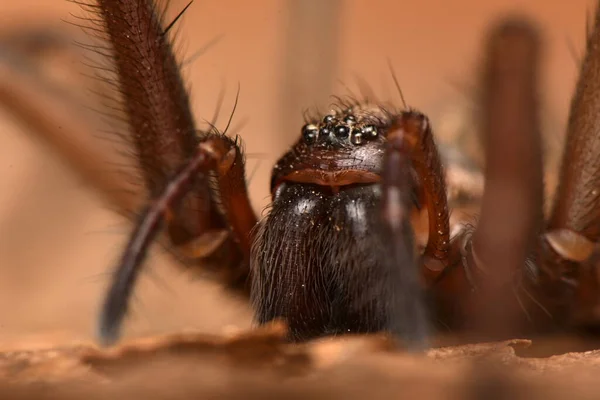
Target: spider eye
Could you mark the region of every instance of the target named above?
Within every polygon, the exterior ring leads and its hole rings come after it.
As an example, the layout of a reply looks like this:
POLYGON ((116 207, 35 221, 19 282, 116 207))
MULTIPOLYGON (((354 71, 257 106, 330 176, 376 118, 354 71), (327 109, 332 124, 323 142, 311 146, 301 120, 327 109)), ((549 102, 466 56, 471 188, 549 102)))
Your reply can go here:
POLYGON ((302 131, 302 135, 304 139, 307 143, 312 143, 317 139, 318 133, 318 127, 313 124, 307 124, 303 127, 302 131))
POLYGON ((378 133, 377 129, 375 126, 371 125, 366 125, 368 126, 364 126, 361 130, 362 133, 366 139, 373 139, 377 137, 378 133))
POLYGON ((350 114, 351 115, 347 115, 344 119, 344 122, 349 125, 352 124, 356 123, 356 117, 354 115, 350 114))
POLYGON ((353 130, 350 139, 351 143, 355 145, 359 145, 363 143, 364 141, 363 135, 361 131, 359 130, 353 130))
POLYGON ((324 127, 322 127, 319 132, 319 136, 323 137, 327 137, 332 133, 331 128, 330 128, 326 126, 324 127))
POLYGON ((343 125, 337 125, 335 129, 335 135, 339 138, 345 138, 349 136, 350 130, 347 126, 343 125))
POLYGON ((334 124, 337 122, 337 118, 333 115, 326 115, 323 119, 323 123, 328 124, 334 124))

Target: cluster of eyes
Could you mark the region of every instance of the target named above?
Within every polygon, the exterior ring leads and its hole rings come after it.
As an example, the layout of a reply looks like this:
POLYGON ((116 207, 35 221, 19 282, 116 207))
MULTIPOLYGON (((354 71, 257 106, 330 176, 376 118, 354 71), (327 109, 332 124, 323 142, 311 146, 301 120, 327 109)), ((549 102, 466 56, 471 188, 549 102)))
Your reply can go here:
POLYGON ((358 124, 355 116, 351 114, 346 116, 340 121, 333 115, 328 115, 323 118, 322 123, 318 124, 310 123, 305 125, 302 130, 303 139, 308 143, 313 143, 320 138, 325 138, 334 135, 340 139, 350 138, 350 142, 355 145, 360 145, 366 140, 370 140, 375 139, 378 135, 377 127, 374 125, 366 125, 358 124))

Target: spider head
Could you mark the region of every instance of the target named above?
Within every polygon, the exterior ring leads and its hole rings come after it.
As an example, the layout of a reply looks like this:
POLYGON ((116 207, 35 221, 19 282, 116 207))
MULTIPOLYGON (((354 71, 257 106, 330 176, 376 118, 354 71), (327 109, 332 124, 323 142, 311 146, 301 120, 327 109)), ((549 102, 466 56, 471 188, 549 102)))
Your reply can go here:
POLYGON ((350 185, 376 183, 381 180, 381 169, 387 132, 394 118, 400 114, 380 106, 369 104, 355 104, 350 106, 340 107, 335 111, 309 118, 301 129, 300 138, 289 151, 278 161, 273 170, 271 184, 272 194, 282 182, 307 183, 330 187, 335 191, 342 187, 350 185))

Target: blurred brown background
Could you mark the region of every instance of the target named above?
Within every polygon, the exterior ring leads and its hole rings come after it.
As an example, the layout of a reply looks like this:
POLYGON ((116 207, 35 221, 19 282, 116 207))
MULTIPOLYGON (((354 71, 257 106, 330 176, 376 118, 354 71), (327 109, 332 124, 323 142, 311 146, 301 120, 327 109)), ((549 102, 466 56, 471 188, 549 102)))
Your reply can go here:
MULTIPOLYGON (((307 1, 263 0, 249 2, 240 0, 196 1, 181 20, 179 55, 185 60, 212 40, 220 39, 185 69, 191 87, 196 117, 211 119, 222 91, 225 95, 218 126, 224 129, 235 95, 238 80, 241 86, 240 102, 232 125, 246 121, 241 132, 249 157, 247 174, 253 174, 249 190, 258 213, 269 202, 268 183, 271 165, 295 139, 301 125, 302 110, 315 104, 328 105, 328 94, 348 94, 341 81, 358 93, 355 75, 369 83, 377 94, 400 103, 386 63, 390 58, 409 104, 428 113, 440 132, 453 133, 469 122, 467 116, 472 107, 478 59, 486 27, 504 13, 518 11, 535 19, 543 29, 547 46, 544 65, 544 119, 553 136, 562 133, 576 76, 577 56, 583 53, 586 14, 594 5, 590 0, 492 0, 484 1, 468 0, 371 0, 307 1)), ((96 314, 110 270, 127 238, 130 224, 110 210, 60 159, 34 137, 22 122, 0 107, 0 332, 0 341, 5 343, 40 338, 51 331, 55 340, 90 339, 94 333, 96 314)), ((125 328, 128 336, 193 328, 208 332, 249 325, 252 319, 246 305, 228 297, 214 284, 191 279, 184 270, 172 268, 170 258, 157 249, 152 257, 151 276, 146 275, 137 289, 133 315, 125 328)), ((54 0, 22 0, 0 4, 0 30, 3 46, 16 46, 19 37, 33 31, 58 32, 70 41, 78 31, 61 20, 76 21, 69 13, 81 14, 76 4, 54 0)), ((63 80, 68 82, 82 60, 75 57, 66 64, 63 80)), ((173 0, 171 15, 184 7, 187 1, 173 0)), ((99 134, 91 127, 79 135, 99 134)), ((85 101, 84 87, 76 87, 85 101)))

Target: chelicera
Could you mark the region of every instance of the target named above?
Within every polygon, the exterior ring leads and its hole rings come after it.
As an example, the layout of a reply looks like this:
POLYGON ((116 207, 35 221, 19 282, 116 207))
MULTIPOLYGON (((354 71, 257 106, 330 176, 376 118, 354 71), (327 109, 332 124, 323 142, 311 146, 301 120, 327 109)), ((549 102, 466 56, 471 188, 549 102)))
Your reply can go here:
POLYGON ((582 66, 579 86, 573 101, 559 188, 547 223, 543 211, 542 156, 537 94, 540 43, 537 31, 529 22, 517 18, 504 21, 490 32, 483 71, 482 131, 486 152, 486 185, 479 221, 473 226, 464 226, 451 237, 445 176, 429 119, 419 111, 357 100, 340 100, 333 111, 308 118, 295 145, 274 166, 271 184, 272 205, 267 216, 258 222, 247 196, 243 155, 239 141, 217 130, 197 131, 167 34, 172 24, 163 24, 151 0, 101 0, 89 8, 99 15, 112 49, 117 79, 132 138, 151 197, 140 218, 115 273, 101 315, 100 332, 104 341, 116 340, 132 289, 148 249, 164 225, 170 243, 179 251, 218 267, 228 285, 250 295, 259 325, 280 317, 288 323, 290 340, 301 341, 323 336, 388 331, 416 347, 424 346, 432 330, 441 328, 496 337, 594 325, 597 302, 597 244, 600 233, 600 168, 597 159, 600 149, 596 71, 600 63, 600 13, 588 40, 588 52, 582 66), (423 247, 415 240, 411 218, 425 212, 428 219, 427 239, 423 247))

